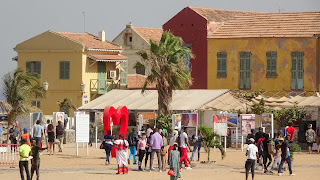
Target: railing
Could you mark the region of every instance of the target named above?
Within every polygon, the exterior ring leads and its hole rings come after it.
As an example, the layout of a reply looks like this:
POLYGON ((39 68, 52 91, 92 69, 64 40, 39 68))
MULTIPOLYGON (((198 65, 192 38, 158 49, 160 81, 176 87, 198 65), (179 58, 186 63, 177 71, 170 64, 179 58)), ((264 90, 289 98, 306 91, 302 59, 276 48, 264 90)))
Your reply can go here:
POLYGON ((9 166, 11 168, 15 168, 17 166, 19 159, 19 148, 17 144, 0 144, 0 166, 9 166))
POLYGON ((102 94, 107 93, 107 92, 112 90, 113 89, 120 89, 120 80, 115 80, 109 79, 103 80, 95 79, 91 79, 90 82, 90 91, 98 94, 102 94))

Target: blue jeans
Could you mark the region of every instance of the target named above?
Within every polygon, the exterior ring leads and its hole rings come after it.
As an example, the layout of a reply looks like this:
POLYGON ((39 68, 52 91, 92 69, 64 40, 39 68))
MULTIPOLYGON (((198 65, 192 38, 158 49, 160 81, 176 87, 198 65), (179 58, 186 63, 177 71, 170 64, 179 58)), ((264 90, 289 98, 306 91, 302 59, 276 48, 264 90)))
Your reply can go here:
POLYGON ((130 160, 133 155, 134 163, 136 163, 136 146, 129 146, 130 150, 130 154, 128 159, 130 160))
POLYGON ((106 157, 106 162, 111 162, 109 160, 110 156, 110 152, 112 151, 113 146, 110 144, 105 143, 105 147, 106 157))
POLYGON ((198 159, 200 159, 200 150, 202 145, 201 142, 196 141, 194 147, 192 154, 191 160, 192 159, 194 158, 194 154, 198 148, 198 159))
POLYGON ((291 161, 291 157, 290 156, 287 158, 286 159, 283 155, 281 158, 281 161, 278 169, 278 173, 282 173, 282 167, 285 161, 287 161, 289 168, 290 175, 291 173, 292 175, 291 161))

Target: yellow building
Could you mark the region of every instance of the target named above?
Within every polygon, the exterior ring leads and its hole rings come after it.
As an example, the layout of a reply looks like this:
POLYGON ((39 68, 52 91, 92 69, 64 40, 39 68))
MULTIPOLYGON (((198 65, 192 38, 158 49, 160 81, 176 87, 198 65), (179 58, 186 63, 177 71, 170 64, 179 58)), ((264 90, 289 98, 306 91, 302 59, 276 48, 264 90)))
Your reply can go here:
MULTIPOLYGON (((18 67, 23 69, 30 73, 39 74, 42 82, 48 81, 49 85, 46 99, 35 99, 33 103, 40 108, 45 116, 60 111, 57 101, 62 100, 65 98, 70 98, 75 106, 79 107, 114 88, 126 87, 126 75, 120 63, 127 64, 127 57, 120 55, 122 47, 105 40, 105 32, 100 30, 98 37, 88 33, 75 33, 47 31, 21 43, 16 46, 15 51, 19 54, 15 59, 18 63, 18 67)), ((73 112, 70 111, 68 115, 73 116, 73 112)))
POLYGON ((320 12, 299 12, 297 13, 259 13, 248 15, 235 16, 234 18, 224 23, 208 37, 208 89, 233 89, 254 90, 263 89, 267 91, 319 91, 320 51, 319 41, 320 31, 320 12))

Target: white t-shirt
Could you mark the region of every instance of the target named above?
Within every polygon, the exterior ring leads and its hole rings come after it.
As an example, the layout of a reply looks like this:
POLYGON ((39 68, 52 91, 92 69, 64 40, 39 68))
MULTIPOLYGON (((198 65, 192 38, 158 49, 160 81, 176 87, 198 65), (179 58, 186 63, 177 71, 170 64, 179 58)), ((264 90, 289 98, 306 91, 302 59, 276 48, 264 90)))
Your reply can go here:
POLYGON ((257 159, 256 154, 257 152, 258 154, 258 149, 256 145, 252 144, 251 144, 249 145, 248 145, 246 150, 248 151, 248 159, 256 160, 257 159))
POLYGON ((44 127, 45 132, 45 136, 48 136, 48 131, 47 133, 48 129, 48 125, 50 124, 45 124, 44 127))
POLYGON ((187 144, 185 140, 186 139, 188 139, 188 137, 186 133, 184 132, 180 134, 180 147, 183 148, 187 148, 187 144))

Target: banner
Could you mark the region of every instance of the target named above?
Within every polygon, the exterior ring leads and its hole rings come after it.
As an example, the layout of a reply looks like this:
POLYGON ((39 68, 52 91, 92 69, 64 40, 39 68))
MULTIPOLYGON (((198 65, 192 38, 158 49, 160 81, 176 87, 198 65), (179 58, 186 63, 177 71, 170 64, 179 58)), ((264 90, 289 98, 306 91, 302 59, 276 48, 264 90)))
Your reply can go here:
POLYGON ((155 123, 156 117, 156 113, 152 112, 141 112, 143 113, 138 113, 137 116, 137 125, 139 125, 139 127, 145 125, 145 124, 149 124, 153 126, 155 123))
POLYGON ((262 127, 265 127, 265 133, 269 134, 270 136, 271 138, 273 134, 272 135, 273 131, 272 129, 273 127, 273 114, 262 114, 262 127))
POLYGON ((172 121, 173 131, 175 129, 180 130, 181 128, 181 115, 179 114, 173 114, 172 117, 172 121))
POLYGON ((52 123, 55 128, 58 123, 58 121, 62 121, 60 122, 64 123, 64 112, 54 112, 53 115, 53 122, 52 123))
POLYGON ((194 113, 182 113, 181 116, 181 126, 192 127, 197 127, 198 125, 198 114, 194 113))
POLYGON ((214 133, 215 131, 218 135, 223 136, 227 136, 227 114, 221 114, 223 113, 219 114, 213 116, 214 128, 214 133))
POLYGON ((237 127, 238 125, 238 114, 227 114, 227 126, 230 127, 237 127))
POLYGON ((247 135, 251 133, 251 129, 255 129, 255 114, 242 114, 241 117, 242 131, 242 135, 247 135))

